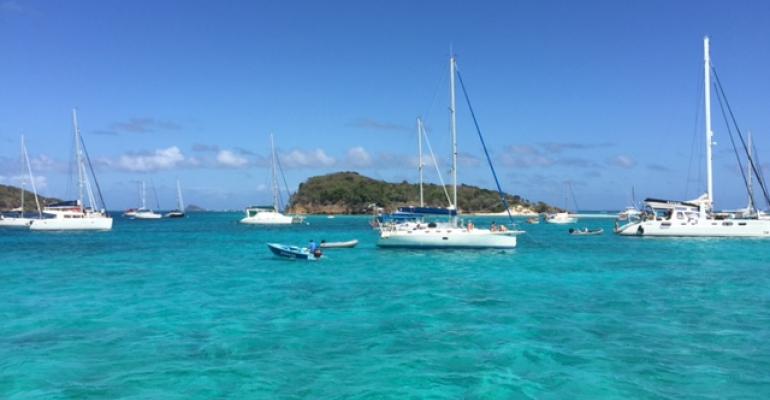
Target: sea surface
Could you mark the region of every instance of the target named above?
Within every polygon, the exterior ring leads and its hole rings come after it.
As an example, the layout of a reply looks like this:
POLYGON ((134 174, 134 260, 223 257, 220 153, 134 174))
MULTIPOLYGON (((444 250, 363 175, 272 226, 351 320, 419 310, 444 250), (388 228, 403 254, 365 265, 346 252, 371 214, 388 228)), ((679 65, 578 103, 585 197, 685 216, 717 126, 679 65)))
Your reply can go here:
MULTIPOLYGON (((662 239, 613 236, 611 219, 584 219, 574 226, 604 227, 604 236, 569 237, 566 226, 520 224, 528 232, 520 238, 518 249, 510 251, 418 251, 378 249, 366 217, 308 218, 309 225, 278 228, 239 225, 240 213, 195 213, 183 220, 137 221, 116 218, 113 232, 57 233, 0 230, 0 399, 236 399, 349 399, 770 399, 770 240, 723 239, 662 239), (325 259, 315 262, 287 261, 271 256, 265 242, 305 245, 310 240, 342 241, 360 239, 356 249, 327 250, 325 259)), ((475 218, 478 227, 492 218, 475 218)))

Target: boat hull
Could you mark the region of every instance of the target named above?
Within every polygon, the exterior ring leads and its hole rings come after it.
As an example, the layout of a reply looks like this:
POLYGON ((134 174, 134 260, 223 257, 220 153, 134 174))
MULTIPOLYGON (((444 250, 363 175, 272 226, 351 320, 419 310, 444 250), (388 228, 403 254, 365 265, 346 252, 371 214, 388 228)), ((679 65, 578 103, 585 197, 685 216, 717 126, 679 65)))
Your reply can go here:
POLYGON ((0 220, 0 228, 28 228, 34 219, 29 218, 9 217, 2 217, 0 220))
POLYGON ((645 221, 626 224, 618 227, 616 233, 623 236, 682 237, 763 237, 770 238, 770 221, 758 219, 728 219, 724 220, 700 219, 692 221, 645 221))
POLYGON ((321 243, 320 246, 322 248, 351 248, 355 247, 358 243, 358 240, 349 240, 351 241, 343 242, 329 242, 321 243))
POLYGON ((494 232, 484 229, 473 230, 469 231, 464 229, 423 229, 407 231, 399 230, 382 231, 377 246, 385 248, 446 249, 511 249, 517 247, 517 232, 494 232))
POLYGON ((108 217, 102 218, 59 218, 41 219, 33 221, 29 228, 36 231, 58 231, 81 230, 112 230, 113 219, 108 217))
POLYGON ((261 225, 289 225, 295 222, 295 218, 291 216, 287 216, 277 212, 267 211, 257 212, 256 215, 244 217, 244 218, 240 220, 240 223, 246 224, 261 225))
POLYGON ((139 212, 135 213, 133 217, 134 219, 143 220, 150 220, 161 219, 163 215, 153 212, 149 211, 151 212, 139 212))
POLYGON ((279 257, 296 260, 315 260, 318 259, 305 248, 301 248, 294 246, 290 246, 273 243, 266 244, 273 254, 279 257))

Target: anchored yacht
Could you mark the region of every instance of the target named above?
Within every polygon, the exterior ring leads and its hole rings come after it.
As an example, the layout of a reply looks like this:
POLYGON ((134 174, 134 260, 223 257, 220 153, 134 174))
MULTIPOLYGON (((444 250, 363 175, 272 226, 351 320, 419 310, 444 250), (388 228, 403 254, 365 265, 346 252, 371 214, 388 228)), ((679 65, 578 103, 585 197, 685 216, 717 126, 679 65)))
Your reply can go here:
POLYGON ((245 216, 239 223, 259 225, 286 225, 303 222, 304 218, 296 216, 285 215, 280 212, 281 207, 281 198, 279 189, 277 173, 279 168, 277 156, 275 150, 273 135, 271 133, 271 149, 272 159, 271 168, 272 182, 273 202, 272 206, 252 206, 245 209, 245 216))
POLYGON ((25 144, 24 136, 21 136, 21 149, 22 177, 26 171, 31 188, 33 191, 37 212, 37 216, 32 218, 24 215, 25 201, 25 186, 23 180, 20 186, 20 207, 12 210, 13 212, 18 213, 14 216, 0 214, 0 228, 28 228, 34 219, 42 218, 42 213, 40 204, 37 193, 35 180, 31 170, 31 166, 25 144))
MULTIPOLYGON (((508 230, 504 225, 498 230, 476 228, 470 221, 465 227, 460 223, 457 211, 457 145, 455 79, 458 77, 472 114, 473 112, 462 79, 458 73, 456 59, 453 55, 450 59, 450 122, 452 142, 452 200, 448 209, 441 209, 440 215, 448 217, 447 221, 426 223, 421 220, 409 222, 405 224, 396 224, 384 225, 380 227, 380 237, 377 244, 379 247, 392 248, 446 249, 491 248, 508 249, 517 247, 517 236, 522 231, 508 230)), ((510 214, 510 209, 503 195, 493 167, 490 161, 490 166, 504 205, 510 214)), ((474 121, 486 154, 486 147, 474 115, 474 121)), ((425 210, 413 209, 409 211, 420 213, 425 210)), ((422 125, 418 121, 418 128, 422 125)))
MULTIPOLYGON (((728 213, 715 213, 713 205, 713 181, 712 158, 713 134, 711 126, 711 80, 713 69, 710 61, 709 38, 705 37, 704 43, 705 117, 707 187, 707 192, 696 199, 685 201, 677 201, 649 198, 644 201, 644 208, 641 213, 629 215, 630 220, 616 222, 616 233, 623 236, 706 237, 770 237, 770 220, 763 219, 759 213, 753 217, 738 218, 728 213)), ((753 158, 749 152, 748 157, 749 166, 755 175, 759 173, 753 158)), ((718 94, 721 106, 724 95, 717 76, 716 82, 719 89, 718 94)), ((770 200, 761 180, 760 180, 765 197, 770 200)))
POLYGON ((73 123, 75 134, 75 162, 78 174, 78 182, 79 196, 77 200, 58 203, 47 206, 41 211, 47 218, 33 220, 30 226, 31 230, 41 231, 62 230, 111 230, 113 221, 106 211, 96 177, 91 166, 90 160, 80 133, 77 118, 77 112, 73 109, 73 123), (103 207, 99 208, 89 176, 93 178, 93 183, 96 187, 100 202, 103 207), (89 206, 85 205, 86 200, 89 206))

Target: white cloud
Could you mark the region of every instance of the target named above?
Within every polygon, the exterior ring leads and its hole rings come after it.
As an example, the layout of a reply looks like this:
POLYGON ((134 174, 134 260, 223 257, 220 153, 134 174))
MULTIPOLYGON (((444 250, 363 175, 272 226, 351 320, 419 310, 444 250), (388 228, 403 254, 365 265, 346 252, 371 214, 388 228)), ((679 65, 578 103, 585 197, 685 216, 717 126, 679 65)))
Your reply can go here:
POLYGON ((280 156, 280 158, 282 165, 288 168, 319 167, 330 167, 336 165, 336 159, 326 154, 324 150, 320 149, 310 150, 312 151, 293 150, 286 154, 280 156))
MULTIPOLYGON (((25 189, 31 191, 32 188, 29 182, 29 177, 26 175, 4 176, 0 175, 0 183, 14 186, 19 187, 23 184, 25 189)), ((40 175, 34 175, 33 177, 35 184, 36 188, 39 192, 47 187, 47 177, 40 175)))
POLYGON ((361 146, 357 146, 349 149, 347 153, 347 161, 351 166, 357 167, 364 168, 372 166, 373 160, 371 155, 361 146))
POLYGON ((181 151, 176 145, 165 149, 158 149, 151 153, 129 154, 120 156, 116 162, 108 161, 108 164, 118 169, 135 172, 147 172, 174 168, 185 161, 185 157, 181 151))
POLYGON ((226 167, 234 168, 238 168, 246 166, 249 162, 247 158, 246 158, 241 155, 237 154, 230 150, 225 149, 218 152, 216 159, 218 165, 226 167))
POLYGON ((629 156, 623 155, 618 155, 609 161, 610 164, 618 167, 628 169, 634 167, 636 164, 635 160, 629 156))

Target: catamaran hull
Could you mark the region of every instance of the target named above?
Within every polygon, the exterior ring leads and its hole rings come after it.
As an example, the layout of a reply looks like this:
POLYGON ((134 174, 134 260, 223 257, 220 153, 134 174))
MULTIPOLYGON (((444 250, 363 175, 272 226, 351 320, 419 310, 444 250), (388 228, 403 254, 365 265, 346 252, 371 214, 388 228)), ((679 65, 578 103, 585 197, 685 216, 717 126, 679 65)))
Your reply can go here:
POLYGON ((52 218, 50 219, 42 219, 33 221, 29 228, 36 231, 59 231, 82 230, 111 230, 112 228, 113 218, 52 218))
POLYGON ((162 215, 157 213, 151 212, 147 213, 136 213, 133 217, 134 219, 143 220, 148 220, 161 219, 162 215))
POLYGON ((383 231, 377 244, 379 247, 390 248, 442 249, 511 249, 517 246, 517 238, 514 233, 505 234, 478 232, 460 230, 442 231, 417 230, 415 231, 383 231))
POLYGON ((664 221, 648 221, 626 224, 617 228, 615 233, 624 236, 682 237, 765 237, 770 238, 770 220, 738 220, 728 219, 726 220, 699 220, 688 222, 664 221))
POLYGON ((269 211, 263 211, 251 216, 247 216, 239 221, 244 224, 265 225, 287 225, 295 223, 296 219, 291 216, 287 216, 280 213, 269 211))
POLYGON ((28 228, 33 220, 29 218, 6 217, 2 217, 0 220, 0 228, 28 228))

